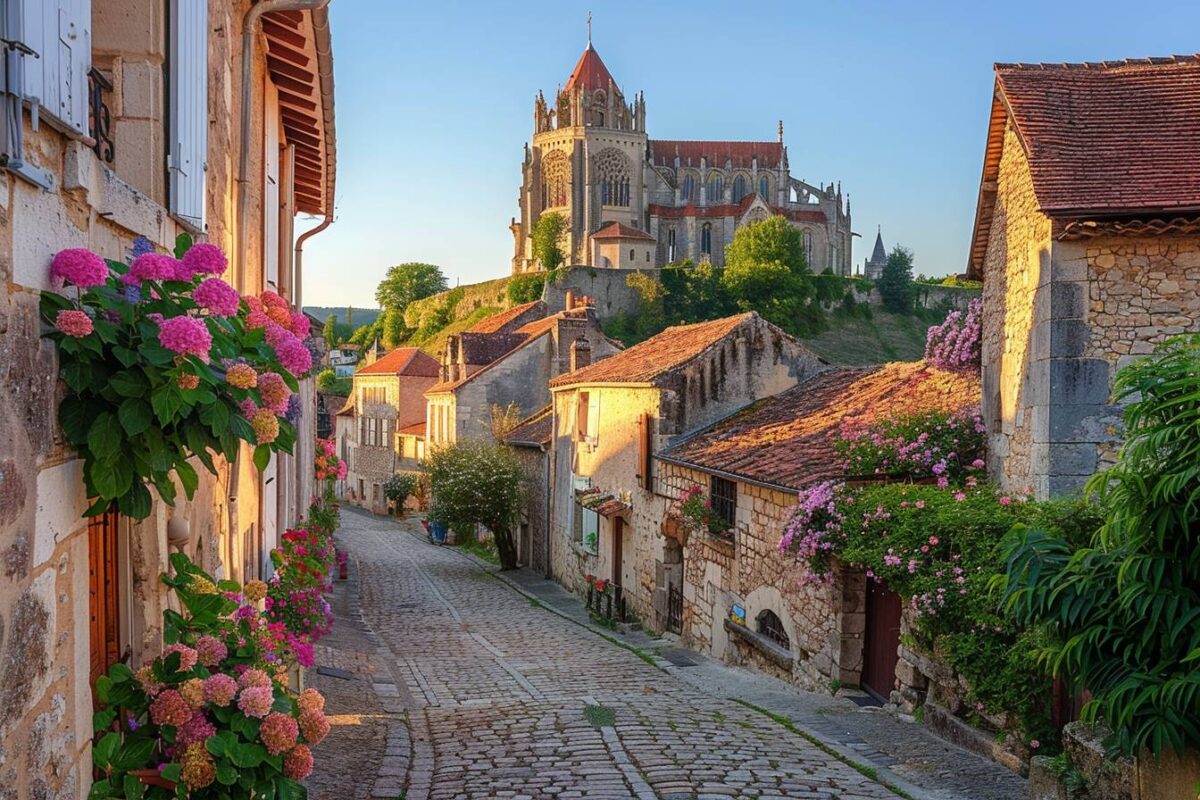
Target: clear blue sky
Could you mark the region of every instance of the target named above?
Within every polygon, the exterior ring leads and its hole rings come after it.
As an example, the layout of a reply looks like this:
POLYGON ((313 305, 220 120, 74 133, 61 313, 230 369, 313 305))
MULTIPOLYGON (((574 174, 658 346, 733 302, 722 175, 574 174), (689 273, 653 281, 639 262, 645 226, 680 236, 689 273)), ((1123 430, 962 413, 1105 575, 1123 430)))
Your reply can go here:
POLYGON ((627 95, 644 90, 650 137, 688 139, 774 139, 777 120, 783 118, 792 173, 814 184, 839 181, 852 198, 856 265, 868 254, 878 224, 889 247, 901 243, 915 251, 917 271, 939 275, 963 271, 975 205, 995 61, 1084 61, 1196 52, 1200 2, 1185 0, 1131 3, 1108 0, 885 2, 842 0, 775 2, 397 2, 393 0, 332 0, 338 146, 337 223, 306 246, 305 304, 373 306, 374 289, 387 266, 409 260, 440 264, 452 285, 507 275, 512 251, 509 219, 516 214, 522 146, 531 136, 533 97, 564 82, 586 44, 586 14, 592 10, 594 45, 627 95))

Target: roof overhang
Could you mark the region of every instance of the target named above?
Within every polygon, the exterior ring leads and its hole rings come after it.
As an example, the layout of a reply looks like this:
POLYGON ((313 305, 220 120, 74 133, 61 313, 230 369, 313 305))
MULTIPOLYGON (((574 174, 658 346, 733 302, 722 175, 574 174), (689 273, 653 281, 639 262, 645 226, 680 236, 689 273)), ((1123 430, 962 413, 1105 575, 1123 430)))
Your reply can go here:
POLYGON ((300 212, 331 217, 334 207, 336 164, 332 47, 327 7, 310 11, 277 11, 263 15, 262 28, 267 44, 267 66, 270 77, 278 92, 285 143, 295 147, 294 180, 296 209, 300 212))

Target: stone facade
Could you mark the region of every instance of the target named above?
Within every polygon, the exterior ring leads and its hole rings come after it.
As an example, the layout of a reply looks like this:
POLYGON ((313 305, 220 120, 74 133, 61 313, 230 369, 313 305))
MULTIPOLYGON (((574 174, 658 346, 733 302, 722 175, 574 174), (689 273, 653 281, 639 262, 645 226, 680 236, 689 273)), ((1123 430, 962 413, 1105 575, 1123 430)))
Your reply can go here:
POLYGON ((541 214, 551 212, 561 214, 569 221, 563 243, 569 263, 608 267, 658 267, 686 258, 724 265, 724 252, 737 227, 775 215, 783 215, 801 230, 809 263, 815 273, 830 268, 837 274, 851 274, 851 226, 849 202, 837 184, 814 186, 791 176, 780 122, 777 141, 737 142, 654 141, 647 134, 645 98, 640 94, 628 101, 590 43, 565 86, 549 103, 540 92, 535 100, 533 146, 526 145, 519 199, 520 217, 510 224, 514 238, 513 273, 541 269, 533 256, 531 233, 541 214), (649 234, 651 242, 626 243, 620 250, 593 242, 592 235, 614 221, 649 234))
POLYGON ((1085 480, 1114 456, 1120 437, 1121 409, 1110 404, 1111 383, 1118 367, 1153 350, 1154 344, 1173 334, 1200 330, 1200 236, 1179 234, 1073 237, 1065 222, 1053 220, 1039 209, 1028 161, 1011 122, 1006 129, 982 274, 984 279, 983 408, 989 431, 989 470, 1007 488, 1018 491, 1031 486, 1039 498, 1078 491, 1085 480))
MULTIPOLYGON (((89 676, 98 658, 107 663, 104 642, 94 641, 90 627, 90 540, 81 462, 64 444, 55 413, 66 389, 56 379, 59 361, 38 317, 39 292, 47 288, 50 257, 64 247, 87 247, 108 258, 125 260, 135 235, 169 250, 177 234, 194 227, 171 213, 166 176, 168 29, 165 4, 148 0, 109 0, 92 4, 92 19, 78 20, 73 42, 91 42, 91 61, 114 85, 104 98, 112 114, 110 162, 92 148, 92 140, 44 114, 35 132, 26 111, 13 123, 24 131, 22 153, 9 141, 10 171, 18 156, 49 179, 49 190, 26 181, 12 171, 0 172, 0 563, 0 798, 62 800, 86 799, 91 782, 92 698, 89 676)), ((218 459, 217 477, 196 464, 200 485, 190 502, 180 496, 173 508, 156 501, 148 518, 138 521, 118 518, 101 538, 115 539, 115 576, 99 590, 98 601, 113 599, 117 611, 110 630, 117 655, 137 666, 161 650, 161 614, 168 600, 158 576, 168 567, 167 522, 185 520, 191 536, 180 548, 210 572, 237 580, 259 575, 275 533, 296 520, 311 496, 315 395, 309 380, 299 393, 303 404, 296 458, 275 458, 265 474, 258 474, 245 447, 235 466, 218 459)), ((208 178, 206 239, 235 254, 235 182, 231 171, 240 114, 234 55, 248 1, 214 0, 209 3, 207 65, 201 52, 198 67, 208 71, 208 178)), ((261 87, 270 84, 263 40, 258 37, 252 67, 256 90, 250 143, 250 227, 243 231, 246 259, 225 277, 254 293, 268 288, 268 276, 285 273, 280 250, 265 253, 265 228, 290 226, 291 209, 264 209, 268 169, 262 156, 268 136, 263 119, 271 113, 261 87)))

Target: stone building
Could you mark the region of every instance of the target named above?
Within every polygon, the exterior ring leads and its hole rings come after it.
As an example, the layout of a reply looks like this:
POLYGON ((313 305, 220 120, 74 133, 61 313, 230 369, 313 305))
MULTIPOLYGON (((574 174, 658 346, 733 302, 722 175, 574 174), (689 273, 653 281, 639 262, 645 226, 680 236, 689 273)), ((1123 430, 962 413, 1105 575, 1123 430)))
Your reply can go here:
POLYGON ((547 405, 522 421, 504 436, 503 442, 513 448, 521 464, 524 480, 525 499, 523 505, 517 533, 517 547, 518 563, 545 575, 549 575, 549 506, 550 448, 553 430, 553 405, 547 405))
POLYGON ((412 426, 423 424, 426 416, 424 393, 438 381, 440 369, 436 360, 416 347, 399 347, 375 359, 368 357, 368 363, 353 374, 350 410, 352 423, 341 431, 350 435, 345 450, 348 456, 347 499, 378 513, 386 511, 387 502, 383 494, 383 484, 398 470, 403 440, 402 431, 411 431, 412 426))
POLYGON ((834 183, 817 187, 792 176, 780 121, 776 141, 696 141, 651 139, 648 135, 645 97, 638 95, 628 100, 590 42, 565 84, 549 102, 540 92, 535 99, 533 146, 526 145, 519 199, 520 217, 510 223, 514 239, 513 273, 541 269, 532 255, 532 230, 543 212, 564 214, 569 223, 563 242, 569 263, 617 267, 658 267, 686 258, 724 265, 724 250, 739 225, 781 214, 801 230, 808 262, 814 273, 828 269, 843 276, 851 273, 851 225, 849 200, 834 183), (616 259, 607 251, 620 244, 616 259), (617 232, 626 240, 615 242, 617 232))
MULTIPOLYGON (((885 700, 893 689, 901 662, 900 632, 909 624, 899 598, 859 569, 837 566, 831 583, 803 583, 804 568, 777 549, 798 491, 821 480, 843 479, 832 437, 844 419, 865 425, 873 419, 930 410, 961 411, 976 408, 980 399, 978 377, 945 372, 915 362, 863 368, 838 368, 820 373, 779 394, 763 400, 657 454, 658 468, 657 493, 672 501, 693 485, 705 490, 730 528, 722 535, 686 530, 680 521, 669 516, 652 521, 645 535, 662 530, 665 558, 657 591, 655 626, 680 633, 687 644, 728 662, 749 665, 810 688, 825 687, 832 678, 846 685, 861 685, 885 700)), ((919 682, 907 661, 909 682, 919 682)))
POLYGON ((989 473, 1012 489, 1033 488, 1038 498, 1073 492, 1114 454, 1120 426, 1120 409, 1110 405, 1110 385, 1117 369, 1172 334, 1200 330, 1200 97, 1200 56, 1082 64, 1000 64, 995 67, 996 80, 968 272, 984 282, 983 409, 989 432, 989 473))
POLYGON ((549 382, 553 399, 553 436, 550 469, 549 569, 553 578, 570 588, 582 591, 585 574, 608 578, 621 589, 632 612, 646 623, 656 623, 656 595, 665 574, 681 566, 680 554, 662 537, 661 526, 672 499, 664 494, 655 454, 762 397, 773 395, 824 369, 823 363, 791 337, 752 312, 703 323, 673 327, 606 360, 567 373, 549 382))
POLYGON ((118 659, 137 666, 160 651, 168 548, 184 551, 212 573, 239 580, 261 575, 276 533, 295 521, 311 497, 315 396, 310 380, 301 385, 302 410, 295 458, 276 458, 259 474, 246 447, 234 466, 218 458, 218 477, 196 464, 201 484, 190 502, 180 494, 173 508, 156 501, 148 518, 136 522, 111 514, 88 519, 81 461, 64 444, 55 414, 63 393, 54 344, 40 337, 39 292, 49 288, 49 264, 55 251, 85 246, 108 258, 125 260, 137 235, 164 249, 184 230, 222 247, 233 262, 225 278, 245 293, 274 288, 293 302, 299 301, 300 267, 292 220, 298 211, 327 217, 332 211, 335 155, 330 34, 325 10, 263 14, 244 0, 169 4, 156 0, 8 0, 1 24, 8 47, 0 152, 0 453, 0 753, 0 795, 16 798, 86 798, 91 784, 92 681, 118 659))
POLYGON ((448 337, 443 351, 439 381, 428 389, 426 430, 429 446, 470 438, 485 438, 493 436, 493 409, 514 409, 520 419, 549 403, 548 381, 582 362, 602 359, 620 351, 620 345, 604 336, 592 308, 570 295, 564 311, 548 315, 541 300, 519 305, 482 320, 466 331, 448 337))
POLYGON ((882 274, 888 258, 886 249, 883 242, 880 228, 877 232, 877 236, 874 245, 871 257, 864 262, 863 269, 863 276, 870 280, 879 280, 882 274))

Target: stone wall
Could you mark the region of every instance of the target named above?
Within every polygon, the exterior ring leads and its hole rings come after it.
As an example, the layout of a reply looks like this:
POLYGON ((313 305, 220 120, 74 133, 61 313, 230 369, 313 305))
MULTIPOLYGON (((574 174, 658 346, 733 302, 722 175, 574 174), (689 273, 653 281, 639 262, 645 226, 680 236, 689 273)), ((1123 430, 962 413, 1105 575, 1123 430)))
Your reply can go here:
POLYGON ((632 274, 644 274, 657 277, 658 269, 608 269, 586 266, 564 267, 559 278, 546 284, 542 298, 547 304, 550 313, 566 309, 565 295, 567 291, 572 291, 576 297, 586 296, 595 300, 594 310, 599 320, 606 321, 622 313, 633 314, 639 310, 640 296, 637 290, 627 285, 626 280, 632 274))
POLYGON ((1015 129, 1010 125, 1006 131, 995 204, 984 265, 982 368, 983 394, 982 409, 989 432, 988 471, 1006 487, 1016 492, 1032 485, 1035 469, 1032 459, 1034 421, 1032 410, 1038 392, 1048 391, 1048 364, 1032 359, 1034 317, 1048 294, 1051 223, 1039 210, 1032 183, 1029 166, 1015 129))
POLYGON ((523 488, 525 494, 521 510, 521 524, 518 549, 520 563, 543 575, 550 575, 548 529, 549 495, 548 469, 550 460, 547 452, 535 447, 515 445, 512 449, 520 463, 524 481, 523 488))

